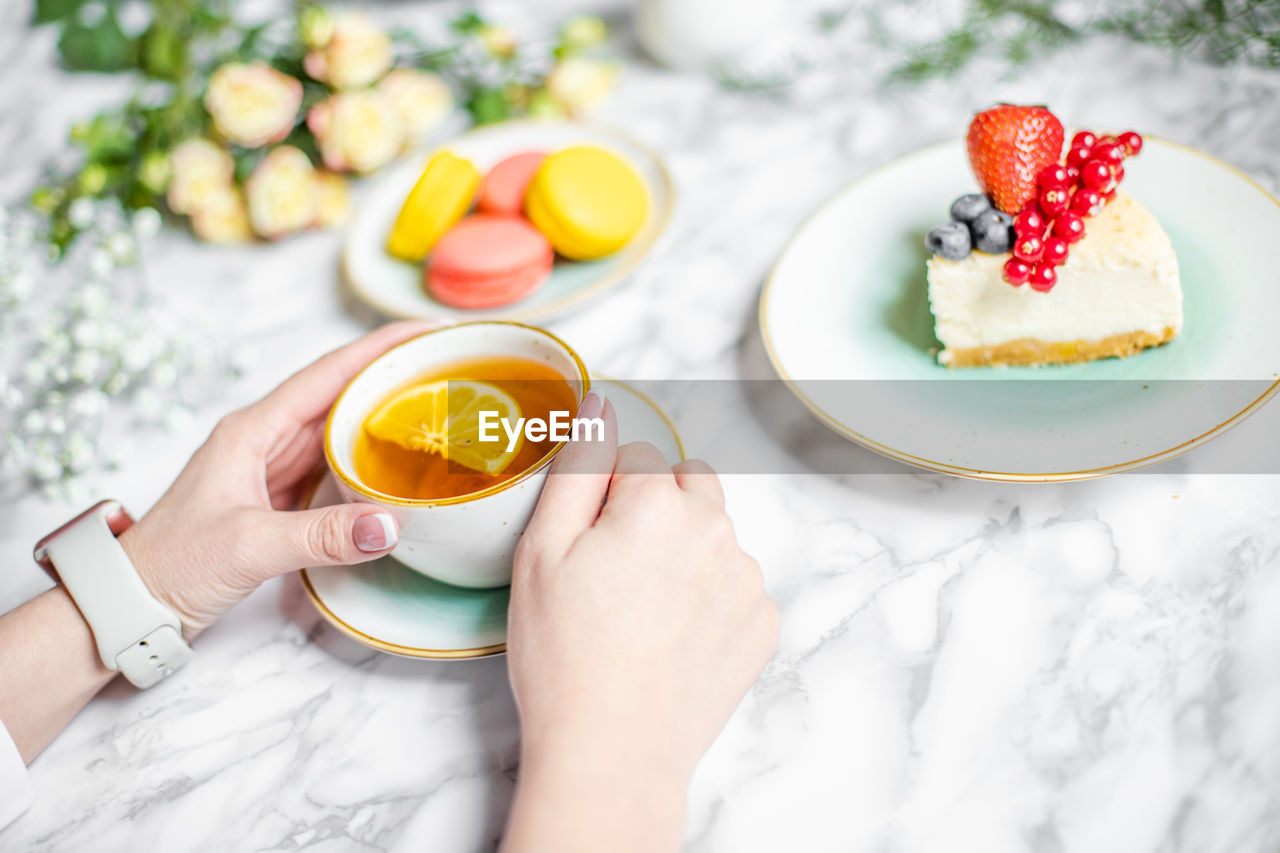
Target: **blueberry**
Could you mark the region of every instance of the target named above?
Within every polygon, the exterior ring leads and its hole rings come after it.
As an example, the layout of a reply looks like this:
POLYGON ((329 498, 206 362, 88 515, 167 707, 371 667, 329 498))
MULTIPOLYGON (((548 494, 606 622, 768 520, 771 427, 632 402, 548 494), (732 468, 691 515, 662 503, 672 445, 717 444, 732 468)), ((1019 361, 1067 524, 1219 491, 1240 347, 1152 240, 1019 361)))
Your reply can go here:
POLYGON ((958 260, 967 256, 971 249, 971 239, 968 227, 962 222, 949 222, 933 228, 926 237, 926 245, 935 254, 949 260, 958 260))
POLYGON ((969 194, 958 197, 953 203, 950 210, 951 218, 956 221, 967 223, 974 221, 978 216, 992 209, 992 205, 987 197, 981 194, 969 194))
POLYGON ((973 245, 979 251, 990 254, 999 254, 1009 251, 1015 239, 1012 217, 1002 211, 990 210, 980 215, 970 223, 973 245))

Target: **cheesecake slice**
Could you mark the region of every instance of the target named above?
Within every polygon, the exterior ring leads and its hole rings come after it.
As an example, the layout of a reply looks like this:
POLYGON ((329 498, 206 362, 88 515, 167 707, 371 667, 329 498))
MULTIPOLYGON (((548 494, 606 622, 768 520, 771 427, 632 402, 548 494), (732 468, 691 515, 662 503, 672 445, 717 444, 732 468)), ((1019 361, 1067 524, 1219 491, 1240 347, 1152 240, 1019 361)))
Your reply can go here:
POLYGON ((1183 323, 1182 300, 1178 263, 1171 241, 1154 216, 1128 194, 1119 190, 1113 200, 1088 220, 1085 236, 1072 246, 1067 262, 1057 269, 1057 284, 1044 293, 1025 285, 1013 286, 1003 278, 1003 266, 1011 255, 974 252, 957 261, 935 255, 927 262, 928 290, 937 339, 944 345, 938 360, 949 367, 1060 364, 1126 356, 1169 341, 1179 333, 1183 323))

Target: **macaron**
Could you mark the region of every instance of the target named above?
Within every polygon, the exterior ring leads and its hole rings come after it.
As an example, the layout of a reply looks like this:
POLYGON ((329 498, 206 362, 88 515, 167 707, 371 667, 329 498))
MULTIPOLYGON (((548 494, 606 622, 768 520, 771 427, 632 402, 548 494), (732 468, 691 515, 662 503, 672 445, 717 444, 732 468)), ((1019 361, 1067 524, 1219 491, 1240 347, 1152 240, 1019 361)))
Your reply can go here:
POLYGON ((388 237, 386 247, 392 256, 416 263, 422 262, 440 238, 464 216, 471 206, 481 181, 480 174, 473 164, 446 151, 440 151, 432 157, 404 202, 388 237))
POLYGON ((648 216, 649 202, 647 190, 636 171, 620 157, 597 147, 580 146, 563 150, 547 157, 531 181, 525 196, 525 214, 562 256, 575 260, 592 260, 612 254, 627 244, 642 228, 648 216))
POLYGON ((525 193, 534 175, 547 157, 547 153, 530 151, 512 155, 494 165, 483 179, 477 201, 477 211, 498 215, 516 216, 522 213, 525 193))
POLYGON ((522 218, 487 214, 474 214, 465 218, 439 240, 430 256, 425 273, 425 288, 432 297, 449 306, 467 309, 491 308, 512 303, 529 295, 549 276, 554 258, 552 247, 543 235, 522 218))

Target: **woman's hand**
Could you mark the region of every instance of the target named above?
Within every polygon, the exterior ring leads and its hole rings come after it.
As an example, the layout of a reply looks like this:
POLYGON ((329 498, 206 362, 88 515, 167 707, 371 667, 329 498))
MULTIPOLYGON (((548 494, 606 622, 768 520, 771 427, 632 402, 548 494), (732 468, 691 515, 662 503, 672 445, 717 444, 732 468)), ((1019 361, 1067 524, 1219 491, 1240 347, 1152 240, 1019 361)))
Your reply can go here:
MULTIPOLYGON (((652 444, 630 444, 616 450, 616 423, 611 405, 605 404, 606 441, 572 443, 559 455, 516 557, 510 610, 509 663, 522 729, 520 781, 504 847, 505 851, 677 849, 682 836, 685 789, 693 769, 772 654, 778 633, 777 610, 765 595, 759 565, 738 547, 717 476, 703 462, 689 461, 670 467, 652 444)), ((599 416, 601 400, 593 395, 584 401, 580 417, 599 416)))
MULTIPOLYGON (((323 433, 328 410, 347 383, 368 363, 398 343, 432 328, 428 323, 400 323, 385 327, 303 369, 258 403, 225 417, 158 503, 119 540, 152 594, 178 611, 186 637, 193 637, 268 577, 311 565, 357 562, 385 554, 397 542, 394 522, 371 506, 346 504, 304 512, 292 511, 323 464, 323 433)), ((0 617, 0 716, 25 760, 30 761, 116 673, 101 663, 91 632, 66 590, 60 584, 0 617)))
POLYGON ((310 566, 361 562, 386 554, 397 542, 397 529, 391 516, 371 505, 345 503, 309 511, 293 511, 324 465, 323 438, 327 414, 341 391, 364 366, 397 344, 434 327, 432 323, 410 322, 387 325, 305 367, 260 401, 225 417, 157 504, 119 540, 152 593, 179 612, 187 638, 193 637, 269 577, 310 566))

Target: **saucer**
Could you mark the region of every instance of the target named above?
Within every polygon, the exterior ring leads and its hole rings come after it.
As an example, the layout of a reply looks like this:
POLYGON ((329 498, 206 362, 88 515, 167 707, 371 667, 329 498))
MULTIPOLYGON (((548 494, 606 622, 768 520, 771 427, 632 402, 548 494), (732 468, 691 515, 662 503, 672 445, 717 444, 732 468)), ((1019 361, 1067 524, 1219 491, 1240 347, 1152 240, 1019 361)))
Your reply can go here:
POLYGON ((634 167, 650 195, 650 212, 644 227, 627 245, 613 255, 586 263, 557 258, 550 277, 532 294, 512 304, 490 309, 468 310, 445 305, 429 296, 422 287, 422 264, 412 264, 389 255, 385 249, 386 238, 408 192, 419 177, 428 155, 414 156, 385 170, 371 184, 346 233, 342 256, 343 273, 355 296, 385 315, 401 318, 449 316, 461 321, 490 320, 542 321, 571 309, 621 283, 638 266, 665 229, 673 207, 675 188, 668 171, 658 155, 634 139, 615 131, 576 122, 546 120, 505 122, 466 132, 440 147, 472 162, 483 172, 509 155, 534 149, 552 152, 576 145, 592 145, 615 151, 634 167))
MULTIPOLYGON (((509 586, 492 589, 467 589, 439 582, 414 571, 388 556, 371 562, 354 566, 314 567, 300 571, 304 589, 324 618, 340 631, 368 647, 410 658, 453 659, 481 657, 505 652, 509 586)), ((613 403, 618 419, 620 443, 647 440, 659 448, 670 461, 685 459, 679 436, 668 417, 654 402, 621 381, 596 378, 593 385, 613 403)), ((326 473, 305 506, 310 507, 329 505, 341 500, 331 473, 326 473)))

